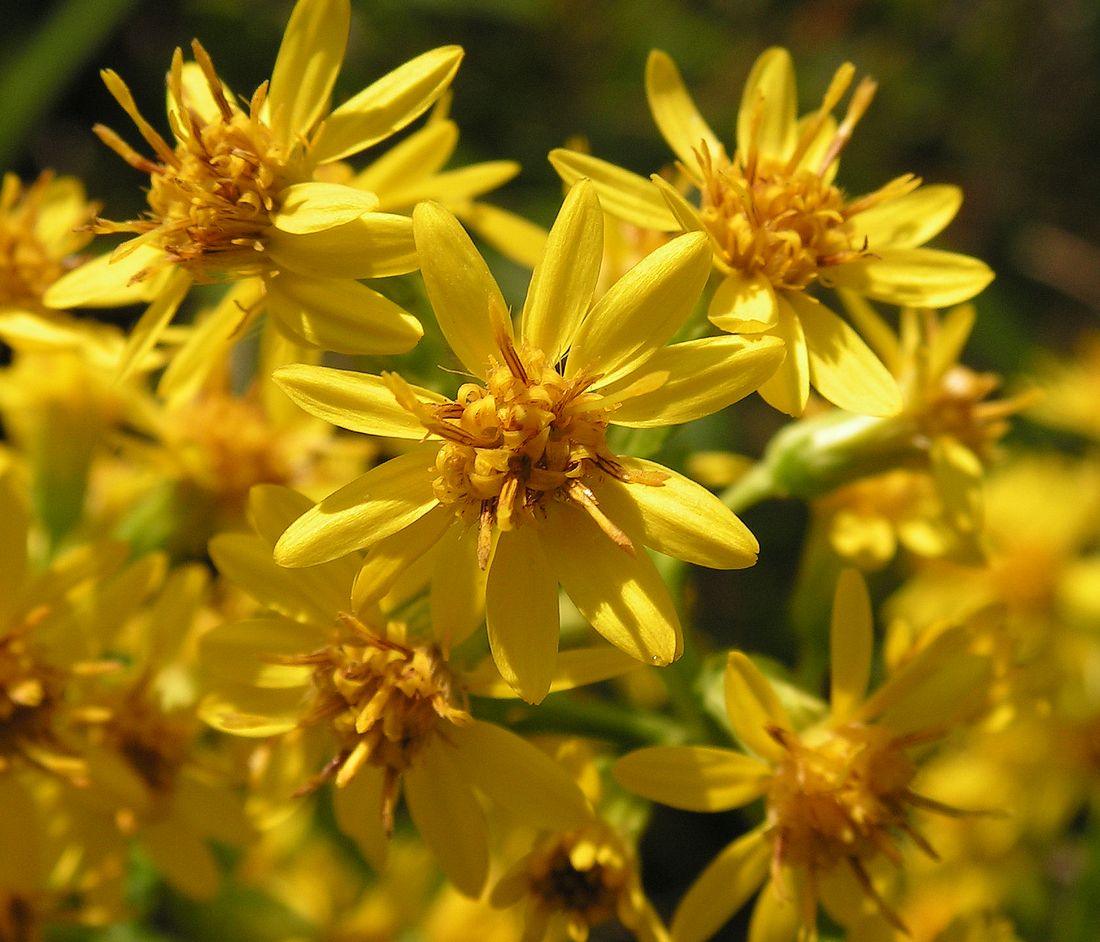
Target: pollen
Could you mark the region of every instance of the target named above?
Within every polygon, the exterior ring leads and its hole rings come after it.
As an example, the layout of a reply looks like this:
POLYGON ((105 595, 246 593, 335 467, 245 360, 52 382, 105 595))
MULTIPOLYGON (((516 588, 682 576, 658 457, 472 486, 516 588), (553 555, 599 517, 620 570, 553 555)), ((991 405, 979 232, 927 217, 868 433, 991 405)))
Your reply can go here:
POLYGON ((801 133, 794 153, 782 157, 762 153, 757 145, 757 132, 765 103, 760 99, 750 140, 731 162, 724 153, 712 153, 704 144, 697 153, 702 174, 700 215, 726 266, 748 277, 763 275, 776 289, 801 290, 820 277, 826 267, 854 261, 870 251, 857 237, 850 217, 901 190, 914 189, 918 182, 912 178, 899 179, 878 192, 851 203, 831 181, 830 169, 874 95, 875 84, 866 79, 856 88, 846 119, 839 125, 815 166, 806 163, 812 145, 816 154, 827 117, 851 81, 853 68, 846 66, 839 69, 818 112, 800 126, 801 133))
MULTIPOLYGON (((320 775, 301 789, 300 794, 318 787, 325 779, 334 778, 337 786, 344 786, 367 764, 382 769, 385 774, 382 816, 387 835, 391 834, 400 775, 413 765, 421 751, 450 725, 466 725, 471 722, 463 689, 456 681, 439 651, 433 647, 407 645, 401 640, 378 634, 350 615, 339 616, 347 633, 340 641, 310 654, 281 659, 281 663, 313 665, 313 704, 302 725, 326 724, 337 743, 337 751, 320 775)), ((390 625, 393 632, 401 636, 400 626, 390 625)))
POLYGON ((631 554, 635 551, 629 537, 603 513, 592 486, 605 476, 631 483, 660 484, 660 480, 626 470, 609 450, 606 440, 609 411, 600 395, 589 391, 598 376, 582 376, 566 379, 540 350, 518 349, 503 325, 502 311, 496 316, 499 358, 492 361, 485 386, 470 382, 461 386, 455 400, 437 405, 421 404, 400 377, 389 373, 386 378, 399 402, 417 416, 428 431, 444 440, 435 460, 434 494, 441 504, 452 507, 461 519, 479 524, 479 560, 483 569, 487 565, 492 527, 506 531, 538 522, 553 501, 565 501, 584 509, 611 540, 631 554))
MULTIPOLYGON (((209 281, 228 276, 241 277, 263 273, 268 267, 263 243, 274 212, 278 210, 278 194, 288 185, 286 152, 277 143, 270 127, 260 118, 266 97, 266 83, 254 92, 246 112, 228 95, 204 48, 195 40, 191 47, 204 76, 212 104, 201 112, 184 97, 182 53, 177 48, 168 79, 169 96, 174 105, 169 114, 176 143, 173 149, 138 112, 129 89, 114 72, 103 72, 105 83, 156 154, 154 160, 142 156, 110 129, 98 124, 94 130, 102 140, 132 166, 150 175, 149 212, 142 218, 124 222, 96 220, 91 229, 95 233, 134 232, 164 251, 167 263, 181 264, 198 280, 209 281)), ((136 275, 137 281, 153 273, 149 269, 136 275)))

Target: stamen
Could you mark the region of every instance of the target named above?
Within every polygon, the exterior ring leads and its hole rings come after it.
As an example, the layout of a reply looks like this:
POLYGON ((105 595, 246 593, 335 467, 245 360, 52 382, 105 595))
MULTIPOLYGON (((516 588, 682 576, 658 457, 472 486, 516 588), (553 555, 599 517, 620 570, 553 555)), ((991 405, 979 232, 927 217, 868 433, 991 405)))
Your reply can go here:
POLYGON ((850 139, 855 126, 865 113, 871 102, 877 89, 877 82, 866 76, 856 88, 847 112, 817 170, 818 176, 823 176, 831 165, 837 158, 850 139))
POLYGON ((584 509, 600 528, 612 541, 629 555, 633 557, 636 553, 633 543, 627 535, 603 513, 596 500, 595 496, 589 488, 580 482, 574 479, 566 486, 566 492, 570 498, 584 509))

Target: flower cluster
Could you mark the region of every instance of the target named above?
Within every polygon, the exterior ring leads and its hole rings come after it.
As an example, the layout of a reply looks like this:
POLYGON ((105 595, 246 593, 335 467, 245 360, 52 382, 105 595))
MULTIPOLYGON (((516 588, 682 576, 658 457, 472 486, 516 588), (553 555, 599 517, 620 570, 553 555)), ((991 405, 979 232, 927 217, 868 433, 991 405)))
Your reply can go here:
POLYGON ((169 59, 165 127, 143 116, 124 78, 107 68, 101 77, 144 143, 136 148, 104 124, 94 134, 144 180, 146 207, 132 219, 108 219, 72 177, 4 178, 0 205, 0 421, 0 940, 90 939, 109 925, 123 937, 266 939, 588 939, 699 942, 744 930, 751 942, 1012 940, 1019 888, 1036 884, 1090 798, 1099 768, 1100 474, 1090 396, 1100 385, 1096 355, 1049 368, 1045 402, 963 362, 990 269, 973 257, 931 247, 961 207, 961 191, 904 173, 864 196, 843 190, 838 164, 877 89, 845 62, 802 117, 789 52, 768 48, 749 69, 729 148, 700 115, 670 55, 652 51, 640 87, 675 162, 646 177, 573 147, 549 154, 566 190, 549 229, 482 199, 520 171, 509 159, 448 168, 459 132, 448 112, 462 48, 428 50, 348 98, 337 83, 352 21, 351 0, 297 0, 269 78, 243 98, 231 91, 200 41, 169 59), (756 583, 739 573, 774 551, 768 510, 781 500, 806 502, 809 522, 791 595, 744 606, 772 621, 740 636, 714 629, 716 588, 744 600, 756 583), (1019 414, 1082 442, 1074 458, 1004 446, 1019 414), (525 292, 494 271, 498 253, 531 272, 525 292), (780 661, 766 639, 799 631, 798 663, 780 661), (144 306, 126 331, 99 309, 144 306))

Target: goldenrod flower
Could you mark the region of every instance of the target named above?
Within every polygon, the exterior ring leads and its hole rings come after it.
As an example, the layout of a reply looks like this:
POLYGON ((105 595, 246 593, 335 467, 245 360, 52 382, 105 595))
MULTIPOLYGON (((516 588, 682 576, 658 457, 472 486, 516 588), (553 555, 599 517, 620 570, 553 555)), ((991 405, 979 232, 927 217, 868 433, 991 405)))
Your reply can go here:
MULTIPOLYGON (((292 14, 270 80, 259 87, 243 109, 224 85, 202 45, 192 42, 195 63, 186 63, 177 48, 168 76, 168 119, 176 142, 172 146, 141 116, 123 79, 106 69, 102 78, 154 153, 153 159, 138 153, 107 127, 97 126, 96 133, 130 165, 150 175, 149 212, 142 218, 121 223, 96 221, 94 231, 134 233, 136 237, 56 283, 46 300, 55 308, 101 302, 125 285, 156 279, 158 296, 135 328, 130 348, 135 355, 154 344, 195 280, 262 279, 263 305, 282 332, 306 344, 347 353, 395 353, 410 349, 422 335, 419 323, 391 301, 355 280, 407 273, 417 267, 410 220, 404 216, 378 211, 379 198, 373 193, 323 180, 325 166, 357 153, 397 132, 425 111, 449 87, 463 51, 453 45, 428 52, 393 71, 330 112, 329 99, 342 59, 350 22, 349 0, 300 0, 292 14)), ((241 315, 255 317, 259 305, 241 315)))
MULTIPOLYGON (((280 565, 309 566, 369 547, 372 580, 404 569, 439 541, 432 611, 458 642, 478 626, 486 604, 489 639, 501 673, 526 700, 540 701, 549 687, 558 643, 558 583, 562 584, 585 618, 611 642, 641 660, 664 666, 681 653, 680 626, 668 591, 642 546, 717 569, 752 565, 758 546, 746 527, 705 488, 653 462, 613 455, 606 441, 607 426, 658 427, 701 417, 750 393, 773 368, 782 351, 769 339, 713 338, 663 347, 691 311, 710 266, 704 237, 689 233, 647 257, 593 305, 602 249, 602 213, 592 188, 581 184, 569 194, 549 237, 546 253, 535 270, 518 332, 514 331, 497 284, 455 217, 434 204, 420 204, 413 217, 427 290, 443 332, 471 378, 451 400, 394 376, 374 376, 307 366, 278 370, 274 379, 307 411, 351 430, 425 442, 335 492, 290 526, 275 548, 280 565)), ((360 580, 364 595, 385 589, 360 580)))
POLYGON ((408 637, 405 624, 386 619, 375 603, 354 614, 350 588, 362 561, 354 554, 303 570, 280 569, 270 560, 273 537, 310 504, 302 495, 270 485, 254 488, 251 507, 257 534, 223 534, 211 541, 211 554, 222 571, 272 612, 211 630, 203 639, 203 656, 209 680, 202 716, 212 726, 236 735, 263 737, 302 731, 305 777, 296 783, 300 795, 332 779, 337 822, 376 867, 382 866, 400 793, 420 834, 456 887, 468 895, 478 895, 488 874, 488 838, 479 793, 533 826, 568 826, 583 819, 586 809, 583 795, 553 761, 516 735, 470 715, 466 687, 437 644, 408 637))
POLYGON ((854 79, 855 69, 848 63, 838 69, 818 110, 798 119, 794 70, 788 51, 774 47, 761 55, 751 70, 741 99, 733 158, 698 111, 669 55, 653 50, 646 66, 646 89, 653 118, 678 159, 678 168, 700 195, 693 205, 673 186, 655 175, 653 183, 597 158, 565 150, 552 152, 551 161, 568 184, 587 176, 596 183, 608 211, 642 227, 668 232, 695 231, 707 233, 721 281, 710 303, 709 317, 718 328, 735 333, 766 333, 784 339, 788 354, 777 372, 759 391, 772 406, 796 416, 803 412, 811 385, 836 405, 856 412, 886 416, 901 405, 892 379, 853 329, 809 292, 815 283, 851 289, 865 296, 896 304, 940 307, 964 301, 982 289, 993 276, 982 262, 965 256, 921 247, 950 223, 962 199, 957 187, 925 186, 908 173, 867 195, 850 200, 834 183, 840 154, 874 95, 875 83, 865 78, 856 88, 844 119, 838 124, 831 114, 854 79))
POLYGON ((744 653, 731 652, 725 675, 726 707, 734 734, 752 755, 716 747, 657 747, 640 750, 621 759, 613 771, 625 786, 649 799, 694 811, 719 811, 744 805, 758 797, 765 798, 765 823, 732 843, 709 864, 681 902, 672 925, 673 938, 681 942, 700 942, 710 937, 764 883, 749 930, 752 942, 793 937, 799 923, 812 933, 819 899, 837 920, 858 911, 864 897, 874 903, 888 921, 898 922, 873 880, 871 868, 883 858, 898 861, 897 831, 908 834, 921 848, 929 849, 908 818, 913 808, 952 814, 957 811, 913 791, 911 784, 918 768, 910 751, 944 735, 983 704, 989 666, 986 657, 969 651, 970 638, 963 627, 949 630, 909 659, 872 695, 865 694, 871 671, 872 615, 866 589, 858 572, 846 569, 838 583, 832 618, 831 704, 827 716, 807 728, 796 731, 775 690, 744 653))

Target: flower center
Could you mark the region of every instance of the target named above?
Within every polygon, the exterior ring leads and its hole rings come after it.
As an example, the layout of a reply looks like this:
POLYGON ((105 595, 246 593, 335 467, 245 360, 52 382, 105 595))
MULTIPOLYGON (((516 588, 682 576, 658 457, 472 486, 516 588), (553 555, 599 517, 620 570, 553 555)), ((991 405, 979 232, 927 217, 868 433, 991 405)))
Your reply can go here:
POLYGON ((111 712, 113 713, 104 731, 107 743, 116 749, 156 796, 167 796, 173 791, 180 771, 191 751, 195 736, 194 726, 183 718, 165 713, 146 693, 142 684, 111 712))
POLYGON ((301 794, 310 791, 333 776, 338 787, 347 784, 366 763, 383 769, 386 774, 383 799, 383 817, 387 833, 391 833, 399 779, 438 732, 443 722, 464 726, 472 721, 466 706, 464 693, 435 647, 410 646, 377 634, 351 615, 339 616, 348 633, 341 641, 313 653, 281 659, 283 663, 313 665, 314 698, 312 708, 302 725, 325 723, 337 741, 337 752, 320 776, 303 787, 301 794))
POLYGON ((597 376, 583 375, 568 380, 552 366, 540 350, 517 349, 498 317, 497 343, 501 359, 493 359, 485 387, 470 382, 461 386, 454 401, 436 405, 421 403, 397 374, 385 376, 400 404, 417 416, 426 429, 444 440, 436 456, 433 486, 436 498, 467 522, 479 522, 479 560, 483 568, 487 564, 492 526, 507 530, 540 520, 553 500, 568 501, 583 508, 616 544, 633 553, 631 540, 601 510, 591 487, 605 474, 624 482, 659 485, 659 477, 628 472, 606 446, 608 411, 601 396, 589 390, 597 376))
POLYGON ((626 891, 630 876, 630 868, 619 841, 604 827, 592 825, 573 832, 551 835, 544 839, 530 855, 527 866, 530 892, 547 911, 563 913, 571 925, 584 930, 607 923, 617 918, 620 897, 626 891))
POLYGON ((956 364, 945 373, 939 383, 927 397, 919 416, 922 431, 930 440, 943 435, 959 441, 984 460, 990 459, 990 447, 1009 430, 1008 418, 1023 407, 1029 401, 1025 396, 989 401, 988 399, 1001 385, 999 377, 990 373, 977 373, 964 366, 956 364))
MULTIPOLYGON (((215 107, 213 113, 201 114, 183 99, 182 56, 178 49, 169 76, 169 94, 175 105, 172 123, 177 143, 173 150, 137 112, 128 90, 116 75, 107 82, 112 92, 130 115, 160 160, 159 164, 140 155, 109 129, 97 124, 96 135, 134 167, 150 174, 149 213, 145 218, 125 222, 95 221, 93 232, 156 233, 151 237, 169 261, 187 267, 195 278, 207 280, 232 273, 235 278, 259 273, 268 268, 263 243, 272 213, 278 209, 277 196, 287 186, 287 156, 260 115, 266 96, 266 83, 253 94, 247 114, 228 97, 207 53, 196 40, 191 44, 215 107)), ((152 273, 150 269, 139 274, 140 278, 152 273)))
POLYGON ((15 174, 6 174, 0 192, 0 306, 28 307, 35 311, 41 308, 41 299, 47 288, 62 275, 65 269, 61 259, 54 257, 38 236, 36 229, 47 189, 51 181, 50 175, 44 173, 29 187, 23 188, 15 174))
POLYGON ((777 288, 801 290, 816 278, 821 267, 852 260, 863 253, 855 244, 844 211, 843 193, 806 168, 788 172, 781 161, 763 158, 746 168, 704 151, 702 155, 703 178, 701 216, 710 234, 722 250, 723 259, 729 267, 748 276, 762 274, 777 288))

